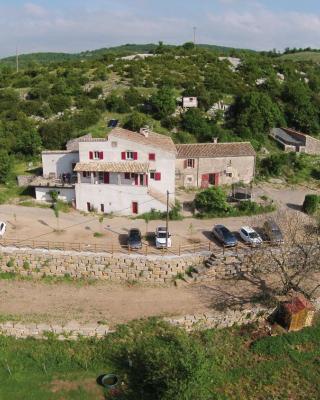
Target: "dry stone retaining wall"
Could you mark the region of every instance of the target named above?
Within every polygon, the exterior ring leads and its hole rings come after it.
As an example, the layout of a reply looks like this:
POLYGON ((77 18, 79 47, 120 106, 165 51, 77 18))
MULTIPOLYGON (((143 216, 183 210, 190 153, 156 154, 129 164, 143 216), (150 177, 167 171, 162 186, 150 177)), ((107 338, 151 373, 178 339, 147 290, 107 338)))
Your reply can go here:
POLYGON ((138 280, 144 283, 161 284, 167 284, 172 283, 175 277, 179 274, 183 274, 191 267, 202 265, 204 261, 209 255, 207 252, 196 254, 180 256, 150 256, 128 255, 112 255, 105 253, 87 253, 67 252, 55 250, 27 249, 22 249, 3 247, 0 250, 0 270, 3 272, 15 272, 25 276, 42 277, 43 275, 60 277, 69 276, 75 278, 79 278, 96 279, 121 282, 138 280))

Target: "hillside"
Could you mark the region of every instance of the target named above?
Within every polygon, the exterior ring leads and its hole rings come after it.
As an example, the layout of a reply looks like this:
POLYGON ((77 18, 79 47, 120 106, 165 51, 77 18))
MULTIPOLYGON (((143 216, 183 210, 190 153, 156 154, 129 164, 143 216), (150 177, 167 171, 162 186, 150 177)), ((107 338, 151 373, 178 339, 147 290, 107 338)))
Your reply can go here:
POLYGON ((306 62, 310 61, 315 62, 320 62, 320 52, 314 51, 303 51, 301 52, 293 53, 289 54, 285 54, 280 57, 280 59, 284 60, 288 60, 298 62, 306 62))
MULTIPOLYGON (((19 55, 19 63, 21 67, 24 67, 31 63, 38 63, 42 64, 53 63, 57 63, 79 59, 95 59, 100 57, 105 54, 113 54, 119 56, 125 56, 130 54, 149 53, 154 51, 158 45, 150 43, 151 44, 127 44, 119 46, 102 48, 94 50, 89 50, 78 53, 47 52, 42 52, 19 55)), ((208 44, 199 44, 197 47, 221 53, 221 55, 227 55, 236 50, 234 48, 208 44)), ((0 65, 6 65, 15 66, 16 62, 16 56, 11 56, 0 59, 0 65)), ((237 49, 237 51, 246 51, 253 52, 253 50, 237 49)), ((166 47, 174 48, 178 46, 170 45, 166 45, 166 47)))

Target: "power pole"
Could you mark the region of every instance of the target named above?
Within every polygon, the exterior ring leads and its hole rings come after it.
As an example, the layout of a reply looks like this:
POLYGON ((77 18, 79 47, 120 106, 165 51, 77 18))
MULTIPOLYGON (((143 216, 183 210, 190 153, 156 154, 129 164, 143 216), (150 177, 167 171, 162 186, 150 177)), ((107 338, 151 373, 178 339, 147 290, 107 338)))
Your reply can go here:
POLYGON ((194 26, 193 29, 193 33, 194 41, 193 39, 194 42, 194 46, 196 43, 196 35, 197 27, 194 26))
POLYGON ((16 47, 16 71, 18 74, 19 70, 19 60, 18 47, 16 47))
POLYGON ((168 190, 167 192, 167 203, 166 220, 166 248, 168 248, 168 244, 169 230, 169 194, 170 194, 168 190))

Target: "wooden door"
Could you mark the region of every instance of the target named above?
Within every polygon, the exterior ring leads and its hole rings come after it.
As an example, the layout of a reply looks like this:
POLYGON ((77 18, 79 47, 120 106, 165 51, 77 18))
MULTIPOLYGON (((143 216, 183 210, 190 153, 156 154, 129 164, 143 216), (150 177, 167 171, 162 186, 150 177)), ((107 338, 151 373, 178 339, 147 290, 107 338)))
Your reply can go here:
POLYGON ((201 178, 201 188, 208 188, 209 184, 209 174, 203 174, 201 178))
POLYGON ((132 202, 132 213, 134 214, 138 214, 138 202, 132 202))
POLYGON ((104 182, 105 184, 109 184, 110 182, 110 174, 109 172, 105 172, 104 175, 104 182))

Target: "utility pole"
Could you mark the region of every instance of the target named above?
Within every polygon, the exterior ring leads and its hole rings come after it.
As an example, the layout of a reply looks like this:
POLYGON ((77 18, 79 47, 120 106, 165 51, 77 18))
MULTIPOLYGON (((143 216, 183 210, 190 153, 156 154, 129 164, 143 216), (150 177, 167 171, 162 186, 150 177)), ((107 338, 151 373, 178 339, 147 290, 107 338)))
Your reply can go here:
POLYGON ((19 70, 19 59, 18 48, 16 45, 16 71, 18 74, 19 70))
POLYGON ((194 42, 194 46, 196 43, 196 35, 197 27, 194 26, 193 29, 193 33, 194 41, 193 39, 194 42))
POLYGON ((168 248, 168 244, 169 230, 169 194, 170 194, 168 190, 167 191, 167 203, 166 220, 166 248, 168 248))

